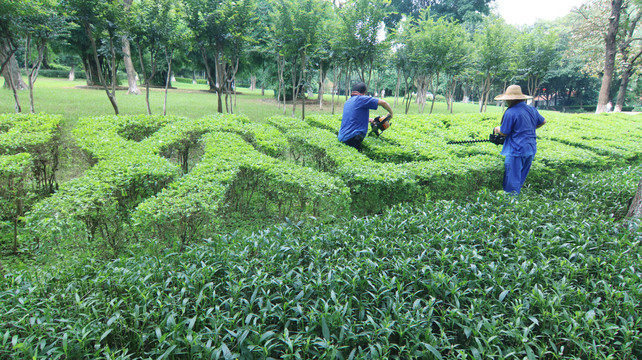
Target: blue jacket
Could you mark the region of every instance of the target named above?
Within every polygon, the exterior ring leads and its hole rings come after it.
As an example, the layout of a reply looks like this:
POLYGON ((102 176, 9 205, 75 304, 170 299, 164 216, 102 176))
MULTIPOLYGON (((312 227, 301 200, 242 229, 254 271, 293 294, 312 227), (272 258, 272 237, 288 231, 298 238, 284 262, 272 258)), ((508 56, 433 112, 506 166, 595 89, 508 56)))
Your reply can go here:
POLYGON ((379 99, 368 96, 356 95, 348 99, 344 105, 341 126, 338 135, 338 140, 344 142, 351 139, 356 136, 366 137, 369 123, 369 110, 377 110, 379 99))
POLYGON ((536 151, 536 128, 544 122, 544 117, 533 107, 528 105, 524 102, 519 102, 506 110, 500 128, 501 133, 506 134, 507 136, 503 146, 501 154, 505 156, 526 156, 535 155, 536 151))

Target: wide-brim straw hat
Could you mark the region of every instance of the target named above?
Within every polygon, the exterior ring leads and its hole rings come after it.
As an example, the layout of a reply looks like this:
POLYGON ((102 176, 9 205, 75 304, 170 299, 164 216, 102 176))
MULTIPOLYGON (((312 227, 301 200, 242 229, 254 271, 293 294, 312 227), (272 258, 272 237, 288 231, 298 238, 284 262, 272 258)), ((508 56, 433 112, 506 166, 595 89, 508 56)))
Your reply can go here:
POLYGON ((496 100, 521 100, 532 99, 532 96, 527 95, 523 94, 520 86, 518 85, 511 85, 506 88, 506 89, 505 93, 497 96, 493 99, 496 100))

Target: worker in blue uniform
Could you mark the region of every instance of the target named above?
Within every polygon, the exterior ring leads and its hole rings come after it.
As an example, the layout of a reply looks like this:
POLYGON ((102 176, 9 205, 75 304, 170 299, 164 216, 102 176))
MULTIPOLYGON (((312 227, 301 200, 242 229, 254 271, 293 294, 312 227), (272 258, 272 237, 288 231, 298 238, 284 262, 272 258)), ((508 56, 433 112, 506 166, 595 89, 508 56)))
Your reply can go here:
POLYGON ((338 135, 338 140, 349 146, 356 148, 359 151, 361 151, 361 144, 367 134, 369 122, 374 121, 369 116, 369 110, 375 110, 380 106, 384 107, 388 112, 391 119, 394 111, 385 100, 376 98, 370 96, 366 96, 367 90, 366 84, 362 82, 358 82, 353 86, 351 96, 344 105, 341 126, 338 135))
POLYGON ((536 108, 526 104, 524 101, 533 97, 523 94, 520 85, 510 85, 503 94, 497 96, 494 100, 505 100, 508 107, 504 114, 501 126, 494 128, 494 133, 506 136, 501 154, 505 156, 505 171, 503 181, 503 188, 505 192, 514 195, 519 194, 529 172, 536 152, 536 129, 544 125, 546 121, 536 108))

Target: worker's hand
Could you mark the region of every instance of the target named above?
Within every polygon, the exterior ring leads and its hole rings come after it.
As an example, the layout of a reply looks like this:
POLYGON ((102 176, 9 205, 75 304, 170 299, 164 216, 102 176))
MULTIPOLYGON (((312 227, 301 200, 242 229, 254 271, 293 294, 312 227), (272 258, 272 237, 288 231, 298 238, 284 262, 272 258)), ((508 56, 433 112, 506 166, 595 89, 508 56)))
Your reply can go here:
POLYGON ((496 134, 500 134, 500 127, 498 126, 496 127, 495 127, 493 131, 495 135, 496 134))
POLYGON ((393 118, 393 114, 389 112, 386 116, 386 118, 392 119, 393 118))
POLYGON ((371 123, 374 123, 374 118, 370 118, 367 120, 371 123))

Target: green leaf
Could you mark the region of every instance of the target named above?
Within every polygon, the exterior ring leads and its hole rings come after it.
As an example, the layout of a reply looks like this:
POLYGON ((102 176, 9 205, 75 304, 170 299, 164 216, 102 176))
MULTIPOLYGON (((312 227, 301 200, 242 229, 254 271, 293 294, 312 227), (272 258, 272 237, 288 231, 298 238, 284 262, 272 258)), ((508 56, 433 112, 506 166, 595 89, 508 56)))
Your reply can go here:
POLYGON ((188 330, 193 330, 193 328, 197 319, 197 316, 195 316, 191 319, 190 320, 188 326, 188 330))
POLYGON ((113 328, 109 328, 111 329, 106 330, 102 335, 100 338, 99 342, 103 342, 101 341, 104 340, 113 330, 113 328))
POLYGON ((325 317, 322 317, 322 332, 325 339, 329 341, 331 339, 330 336, 330 332, 325 317))
POLYGON ((422 343, 426 348, 429 351, 438 359, 444 360, 443 359, 443 358, 437 349, 431 345, 426 343, 422 343))
POLYGON ((537 358, 532 350, 528 345, 529 344, 525 344, 525 350, 527 354, 529 360, 536 360, 537 358))
POLYGON ((177 346, 176 345, 172 345, 169 349, 164 352, 158 359, 159 360, 161 360, 165 358, 170 355, 177 346))
POLYGON ((499 301, 502 302, 503 302, 503 301, 510 292, 509 290, 505 290, 501 293, 500 293, 499 297, 499 301))

